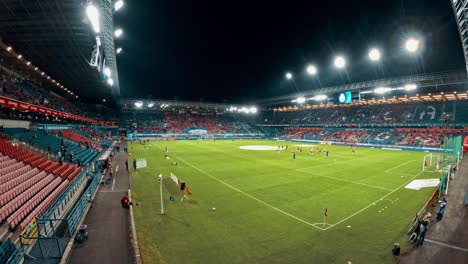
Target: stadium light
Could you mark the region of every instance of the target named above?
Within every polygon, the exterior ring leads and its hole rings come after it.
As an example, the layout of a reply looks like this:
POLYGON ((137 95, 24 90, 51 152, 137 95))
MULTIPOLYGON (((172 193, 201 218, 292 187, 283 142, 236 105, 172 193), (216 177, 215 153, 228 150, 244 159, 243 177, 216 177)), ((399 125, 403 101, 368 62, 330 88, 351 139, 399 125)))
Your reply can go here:
POLYGON ((415 52, 419 49, 420 43, 419 39, 413 38, 408 38, 405 42, 405 48, 408 52, 413 53, 415 52))
POLYGON ((34 71, 38 71, 38 67, 36 67, 35 66, 34 71))
POLYGON ((306 98, 304 97, 298 97, 296 100, 297 103, 301 104, 305 102, 306 100, 306 98))
POLYGON ((114 82, 112 78, 109 78, 107 81, 107 83, 111 86, 113 86, 114 82))
POLYGON ((12 47, 10 46, 9 46, 5 49, 9 52, 12 51, 12 47))
POLYGON ((124 2, 121 0, 119 0, 115 2, 114 7, 115 11, 117 11, 123 7, 124 6, 124 2))
POLYGON ((341 56, 336 56, 334 60, 334 64, 336 68, 344 68, 346 65, 346 60, 341 56))
POLYGON ((381 57, 381 55, 380 51, 376 48, 372 48, 369 52, 369 54, 368 55, 371 61, 379 61, 381 57))
POLYGON ((30 64, 31 66, 31 62, 29 61, 25 64, 29 66, 30 64))
POLYGON ((315 96, 311 99, 318 101, 322 101, 327 99, 328 98, 327 95, 317 95, 315 96))
POLYGON ((417 85, 415 84, 406 84, 404 87, 405 90, 408 91, 415 90, 417 89, 417 85))
POLYGON ((122 48, 120 46, 118 49, 117 47, 116 53, 119 54, 122 52, 122 48))
POLYGON ((257 113, 257 111, 258 111, 256 107, 251 107, 250 110, 251 113, 257 113))
POLYGON ((91 3, 86 7, 86 13, 88 18, 91 23, 93 29, 95 33, 100 33, 100 23, 99 19, 100 17, 98 9, 91 3))
POLYGON ((154 103, 150 103, 146 106, 150 108, 154 106, 154 103))
POLYGON ((287 72, 285 76, 286 76, 286 79, 291 80, 293 77, 292 73, 288 72, 287 72))
POLYGON ((122 37, 123 31, 121 28, 117 28, 119 29, 116 29, 114 33, 115 37, 119 38, 121 35, 122 37))
POLYGON ((139 101, 137 102, 135 102, 135 106, 138 108, 141 108, 143 106, 143 102, 139 101))
POLYGON ((316 75, 317 73, 317 67, 314 65, 308 65, 307 69, 306 69, 309 75, 316 75))
POLYGON ((112 73, 109 67, 105 67, 104 70, 104 72, 107 77, 111 77, 112 73))
POLYGON ((20 53, 17 57, 19 59, 21 59, 23 57, 20 53))
POLYGON ((374 88, 374 93, 381 94, 387 93, 388 92, 392 90, 391 88, 385 87, 379 87, 375 89, 374 88))

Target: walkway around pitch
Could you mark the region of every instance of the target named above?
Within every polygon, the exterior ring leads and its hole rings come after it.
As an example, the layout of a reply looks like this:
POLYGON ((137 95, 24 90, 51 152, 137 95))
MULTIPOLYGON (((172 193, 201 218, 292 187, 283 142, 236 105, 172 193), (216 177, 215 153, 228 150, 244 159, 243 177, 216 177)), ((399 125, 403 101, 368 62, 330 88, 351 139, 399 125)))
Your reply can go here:
POLYGON ((442 221, 432 220, 423 245, 412 250, 400 258, 400 263, 405 264, 409 264, 424 263, 428 264, 451 263, 455 264, 460 263, 467 263, 468 259, 468 209, 464 204, 465 195, 468 190, 468 159, 466 158, 460 163, 460 167, 453 180, 450 181, 448 194, 446 198, 448 202, 442 221))
MULTIPOLYGON (((123 194, 127 194, 129 187, 129 174, 126 170, 125 163, 128 157, 127 153, 123 152, 123 148, 127 146, 123 141, 121 145, 121 152, 117 152, 112 163, 114 174, 113 179, 109 180, 107 184, 101 186, 93 202, 93 206, 88 213, 83 223, 88 226, 89 238, 81 245, 75 245, 71 253, 70 259, 69 263, 76 264, 80 263, 95 264, 127 264, 133 262, 131 240, 130 236, 131 232, 130 225, 129 210, 121 207, 120 200, 123 194)), ((108 172, 104 179, 109 179, 108 172)))

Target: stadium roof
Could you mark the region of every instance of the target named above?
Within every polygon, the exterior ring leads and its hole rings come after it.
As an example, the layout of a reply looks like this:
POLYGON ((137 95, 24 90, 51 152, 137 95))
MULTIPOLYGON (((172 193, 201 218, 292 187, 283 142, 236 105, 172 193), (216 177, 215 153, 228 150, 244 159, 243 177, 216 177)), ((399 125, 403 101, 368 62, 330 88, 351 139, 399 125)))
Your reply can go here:
POLYGON ((11 46, 14 52, 22 55, 25 60, 29 61, 35 66, 82 98, 113 97, 119 95, 119 86, 114 46, 112 2, 107 0, 99 0, 92 2, 100 7, 101 18, 101 26, 100 39, 106 59, 106 65, 112 70, 114 83, 112 87, 106 84, 97 69, 91 66, 89 62, 96 42, 95 36, 91 27, 87 22, 83 1, 65 0, 61 1, 49 0, 39 0, 17 1, 6 0, 2 2, 2 8, 0 8, 0 27, 1 41, 6 45, 11 46))
POLYGON ((286 103, 290 103, 292 99, 305 96, 328 95, 346 91, 357 91, 355 92, 381 87, 388 87, 403 86, 407 84, 415 84, 418 88, 422 88, 427 92, 431 92, 432 88, 435 88, 439 92, 449 88, 451 91, 458 90, 462 90, 466 91, 467 77, 467 73, 464 71, 454 71, 452 72, 426 74, 422 74, 382 79, 339 85, 340 86, 325 87, 304 92, 292 94, 271 98, 269 98, 257 101, 258 104, 270 105, 286 103))

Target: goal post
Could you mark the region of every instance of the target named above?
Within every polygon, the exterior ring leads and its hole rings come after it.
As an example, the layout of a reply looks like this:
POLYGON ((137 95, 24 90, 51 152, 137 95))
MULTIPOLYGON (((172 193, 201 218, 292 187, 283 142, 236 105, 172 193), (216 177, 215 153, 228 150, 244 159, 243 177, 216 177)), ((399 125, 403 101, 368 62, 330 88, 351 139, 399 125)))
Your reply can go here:
POLYGON ((436 172, 440 169, 441 161, 441 155, 439 154, 429 153, 423 157, 422 167, 424 172, 436 172))
POLYGON ((205 135, 201 135, 200 138, 202 140, 213 140, 211 141, 215 140, 215 138, 214 134, 203 134, 205 135))

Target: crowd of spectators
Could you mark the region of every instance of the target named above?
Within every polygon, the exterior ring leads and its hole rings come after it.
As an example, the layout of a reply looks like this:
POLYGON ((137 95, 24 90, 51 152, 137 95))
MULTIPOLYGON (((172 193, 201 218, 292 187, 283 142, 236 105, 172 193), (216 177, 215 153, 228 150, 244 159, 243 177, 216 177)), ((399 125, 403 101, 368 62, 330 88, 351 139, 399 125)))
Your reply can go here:
POLYGON ((140 133, 185 133, 192 129, 201 129, 205 130, 209 133, 221 134, 228 133, 245 134, 260 133, 259 129, 257 129, 252 125, 242 120, 239 120, 227 114, 218 114, 182 113, 176 113, 167 111, 169 112, 137 113, 125 113, 121 115, 121 120, 120 125, 132 132, 136 131, 140 133))
POLYGON ((398 104, 362 105, 334 107, 304 110, 300 110, 289 112, 275 112, 265 113, 259 123, 272 124, 313 124, 328 125, 351 124, 361 125, 364 124, 378 124, 382 125, 389 124, 436 124, 459 123, 468 123, 468 112, 464 110, 468 108, 468 100, 462 100, 458 101, 434 102, 417 102, 398 104))
POLYGON ((29 81, 21 79, 0 70, 0 95, 25 102, 31 104, 49 108, 59 111, 61 111, 79 115, 83 115, 83 111, 69 100, 53 92, 45 90, 29 81))
POLYGON ((302 139, 326 141, 332 141, 348 143, 364 143, 390 145, 414 146, 423 147, 440 147, 444 136, 444 132, 436 130, 434 130, 427 132, 416 131, 412 132, 407 131, 403 132, 380 130, 375 129, 371 130, 357 129, 328 129, 296 128, 288 128, 283 131, 282 139, 302 139))

